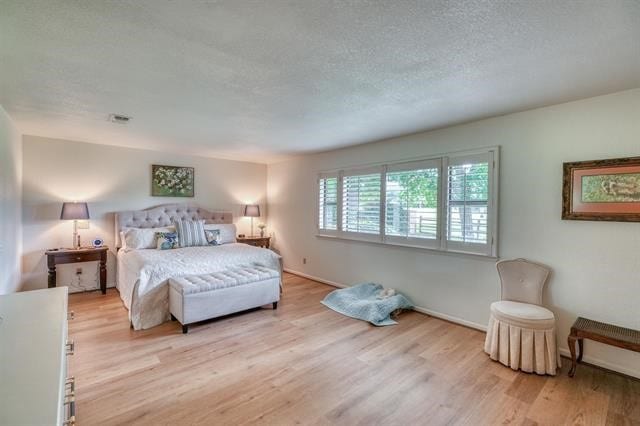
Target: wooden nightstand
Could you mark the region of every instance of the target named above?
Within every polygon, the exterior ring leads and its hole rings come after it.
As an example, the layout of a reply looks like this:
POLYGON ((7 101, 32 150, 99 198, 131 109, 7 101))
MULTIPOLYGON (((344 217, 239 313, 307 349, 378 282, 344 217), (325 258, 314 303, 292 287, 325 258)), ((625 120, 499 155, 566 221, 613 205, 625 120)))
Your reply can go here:
POLYGON ((250 236, 246 237, 238 237, 237 240, 238 243, 242 243, 258 247, 269 248, 270 246, 270 237, 268 236, 263 237, 257 236, 250 236))
POLYGON ((106 294, 106 267, 108 247, 105 246, 97 248, 89 247, 78 249, 55 249, 46 251, 48 270, 48 288, 56 287, 56 265, 61 264, 76 263, 94 261, 100 262, 100 287, 102 294, 106 294))

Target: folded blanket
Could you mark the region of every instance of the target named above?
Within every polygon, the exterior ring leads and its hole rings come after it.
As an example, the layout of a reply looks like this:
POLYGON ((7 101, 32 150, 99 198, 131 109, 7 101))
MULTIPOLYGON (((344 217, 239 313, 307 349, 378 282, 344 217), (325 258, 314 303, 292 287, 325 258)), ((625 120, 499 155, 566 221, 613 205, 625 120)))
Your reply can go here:
POLYGON ((336 290, 327 295, 321 303, 331 309, 344 315, 369 322, 377 326, 393 325, 398 323, 392 320, 390 316, 392 312, 398 309, 409 309, 413 307, 412 303, 402 294, 397 294, 393 296, 378 300, 377 295, 383 288, 381 285, 372 283, 364 283, 347 288, 336 290))

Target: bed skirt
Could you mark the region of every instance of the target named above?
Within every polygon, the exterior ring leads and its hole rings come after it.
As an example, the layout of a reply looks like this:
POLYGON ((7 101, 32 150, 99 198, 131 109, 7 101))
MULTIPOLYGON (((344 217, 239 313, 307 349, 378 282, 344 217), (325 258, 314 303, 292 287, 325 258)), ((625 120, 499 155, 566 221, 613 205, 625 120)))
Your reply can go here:
POLYGON ((556 369, 562 365, 557 347, 555 325, 545 329, 529 328, 522 324, 517 325, 497 319, 492 312, 489 322, 484 349, 491 359, 497 361, 515 370, 520 370, 530 373, 534 372, 541 375, 556 375, 556 369))

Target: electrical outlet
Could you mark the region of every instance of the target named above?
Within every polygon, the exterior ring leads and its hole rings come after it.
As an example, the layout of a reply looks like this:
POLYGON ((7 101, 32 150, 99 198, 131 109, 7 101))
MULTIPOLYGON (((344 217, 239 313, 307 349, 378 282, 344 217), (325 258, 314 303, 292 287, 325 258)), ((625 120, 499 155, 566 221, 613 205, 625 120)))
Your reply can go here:
POLYGON ((78 220, 77 225, 78 229, 90 229, 90 222, 87 220, 78 220))
POLYGON ((307 259, 305 258, 303 258, 303 264, 306 264, 307 263, 307 259))
POLYGON ((76 271, 76 275, 81 275, 83 271, 82 268, 77 268, 76 271))

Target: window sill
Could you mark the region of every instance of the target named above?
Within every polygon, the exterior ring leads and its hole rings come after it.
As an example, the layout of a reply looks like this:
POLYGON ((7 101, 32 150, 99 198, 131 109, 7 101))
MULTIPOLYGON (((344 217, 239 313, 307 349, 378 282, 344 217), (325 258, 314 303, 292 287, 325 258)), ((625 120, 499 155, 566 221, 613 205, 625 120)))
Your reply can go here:
POLYGON ((393 242, 384 242, 354 237, 350 238, 338 235, 316 234, 315 236, 322 239, 369 244, 380 246, 384 246, 405 249, 416 250, 421 250, 433 253, 434 254, 451 255, 461 257, 467 257, 481 260, 485 260, 495 262, 500 258, 495 256, 452 250, 445 250, 415 245, 397 243, 393 242))

